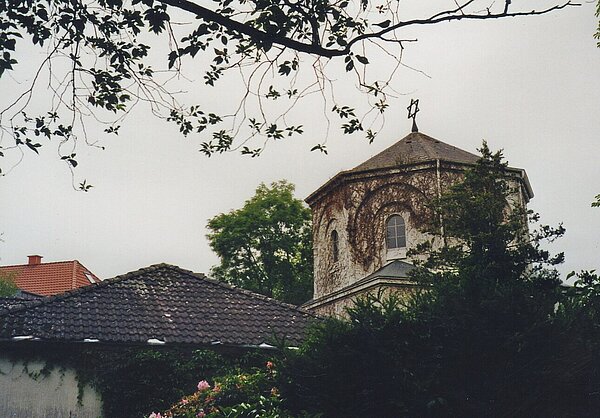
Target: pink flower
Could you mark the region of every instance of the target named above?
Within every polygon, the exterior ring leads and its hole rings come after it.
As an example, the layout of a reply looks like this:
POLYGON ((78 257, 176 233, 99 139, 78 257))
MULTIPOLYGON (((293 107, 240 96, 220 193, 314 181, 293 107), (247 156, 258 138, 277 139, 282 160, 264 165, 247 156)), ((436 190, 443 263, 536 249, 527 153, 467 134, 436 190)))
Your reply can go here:
POLYGON ((154 412, 150 414, 148 418, 162 418, 161 414, 160 413, 156 413, 154 412))
POLYGON ((273 362, 269 361, 267 361, 266 364, 267 369, 271 370, 275 367, 273 362))
POLYGON ((198 418, 202 418, 206 416, 205 412, 203 411, 205 410, 200 410, 196 416, 198 418))
POLYGON ((205 380, 203 380, 198 383, 197 387, 200 392, 202 392, 209 389, 210 388, 210 384, 205 380))
POLYGON ((181 402, 181 404, 185 405, 189 403, 189 400, 187 399, 182 399, 181 402))

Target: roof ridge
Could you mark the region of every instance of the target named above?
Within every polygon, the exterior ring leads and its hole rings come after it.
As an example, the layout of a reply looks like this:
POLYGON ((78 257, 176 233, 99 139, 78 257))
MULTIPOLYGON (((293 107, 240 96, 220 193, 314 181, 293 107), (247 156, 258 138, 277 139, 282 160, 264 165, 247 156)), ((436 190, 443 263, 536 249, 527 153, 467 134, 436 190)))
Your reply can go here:
POLYGON ((80 294, 90 292, 99 287, 104 287, 112 283, 124 281, 133 277, 136 277, 148 271, 155 270, 161 267, 170 266, 167 264, 162 263, 149 266, 104 280, 84 286, 73 289, 54 295, 32 300, 32 303, 28 303, 24 306, 0 309, 0 316, 9 313, 19 312, 25 310, 44 305, 80 294))
POLYGON ((73 289, 59 294, 38 299, 26 304, 26 306, 16 306, 18 307, 0 309, 0 316, 8 313, 12 313, 34 308, 78 295, 93 291, 100 287, 105 287, 113 283, 125 281, 139 276, 143 274, 161 269, 168 269, 178 271, 178 272, 229 290, 249 296, 272 302, 288 309, 294 310, 306 315, 315 316, 313 313, 292 304, 290 304, 235 286, 229 284, 219 280, 207 277, 204 273, 196 273, 190 270, 184 269, 178 266, 165 263, 158 263, 129 272, 95 283, 85 286, 73 289))
POLYGON ((58 264, 62 264, 76 262, 82 265, 79 261, 75 259, 75 260, 56 261, 48 262, 42 262, 38 264, 20 264, 6 265, 0 266, 0 269, 8 267, 21 267, 38 266, 43 265, 58 264))
POLYGON ((209 277, 203 273, 196 273, 177 266, 165 264, 167 266, 179 270, 179 271, 221 287, 250 296, 255 297, 275 303, 289 309, 292 309, 311 316, 315 316, 314 314, 298 306, 284 302, 278 300, 234 285, 232 285, 223 281, 209 277))
POLYGON ((208 278, 204 275, 169 264, 156 264, 112 278, 89 287, 75 290, 26 305, 20 301, 3 301, 0 322, 0 340, 13 342, 25 339, 76 343, 170 345, 190 344, 206 346, 228 346, 244 348, 273 348, 272 340, 285 341, 287 346, 299 346, 310 323, 316 317, 302 309, 208 278))

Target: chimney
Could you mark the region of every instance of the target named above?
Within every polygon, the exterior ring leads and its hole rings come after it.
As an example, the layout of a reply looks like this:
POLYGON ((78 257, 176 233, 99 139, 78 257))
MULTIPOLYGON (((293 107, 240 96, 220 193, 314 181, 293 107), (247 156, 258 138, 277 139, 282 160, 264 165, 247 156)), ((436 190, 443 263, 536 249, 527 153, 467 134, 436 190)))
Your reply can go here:
POLYGON ((38 255, 29 255, 28 258, 28 265, 36 265, 41 264, 41 262, 42 256, 38 255))

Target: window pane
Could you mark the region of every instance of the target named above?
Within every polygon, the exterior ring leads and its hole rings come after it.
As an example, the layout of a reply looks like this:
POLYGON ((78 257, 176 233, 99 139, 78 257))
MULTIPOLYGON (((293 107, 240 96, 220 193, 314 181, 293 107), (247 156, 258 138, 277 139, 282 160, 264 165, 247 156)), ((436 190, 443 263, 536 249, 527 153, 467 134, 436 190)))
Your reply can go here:
POLYGON ((388 249, 406 247, 405 226, 404 220, 401 216, 397 215, 393 215, 388 219, 387 224, 386 244, 388 249))

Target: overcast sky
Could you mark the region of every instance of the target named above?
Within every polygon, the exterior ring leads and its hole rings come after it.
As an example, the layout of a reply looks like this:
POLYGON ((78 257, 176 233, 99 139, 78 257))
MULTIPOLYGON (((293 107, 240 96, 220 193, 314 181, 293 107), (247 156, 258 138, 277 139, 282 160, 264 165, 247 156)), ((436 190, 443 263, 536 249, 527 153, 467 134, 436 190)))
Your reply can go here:
MULTIPOLYGON (((600 188, 600 54, 593 36, 597 23, 592 2, 582 6, 544 16, 493 21, 451 23, 411 30, 406 36, 419 39, 406 47, 403 64, 426 73, 401 68, 394 87, 400 93, 388 111, 386 126, 371 146, 360 136, 345 136, 333 127, 328 136, 328 155, 308 151, 314 144, 323 140, 326 130, 320 106, 309 102, 299 106, 305 129, 304 135, 271 144, 260 158, 251 159, 235 153, 207 158, 198 151, 199 139, 180 137, 175 129, 138 108, 124 123, 119 137, 103 138, 104 151, 85 146, 78 148, 77 178, 85 178, 95 186, 89 193, 73 191, 70 174, 56 159, 56 148, 47 143, 39 157, 31 153, 8 175, 0 178, 0 233, 0 265, 24 264, 28 254, 41 254, 46 262, 77 259, 103 279, 156 263, 171 263, 198 272, 207 272, 218 260, 207 245, 205 226, 208 218, 241 206, 260 183, 286 179, 297 185, 297 196, 304 198, 341 170, 352 168, 405 136, 411 129, 405 112, 411 98, 420 98, 419 131, 473 153, 485 138, 493 149, 502 148, 511 166, 526 169, 535 194, 529 208, 541 213, 544 224, 564 223, 567 236, 548 248, 566 253, 566 261, 560 271, 600 268, 600 210, 589 207, 600 188)), ((0 92, 16 91, 15 83, 27 80, 19 73, 0 80, 0 92)), ((207 101, 227 102, 229 83, 214 88, 207 101)), ((336 82, 341 89, 353 90, 354 81, 341 72, 336 82)), ((376 54, 371 54, 371 63, 378 65, 376 54)), ((0 103, 5 105, 7 95, 3 93, 0 103)))

